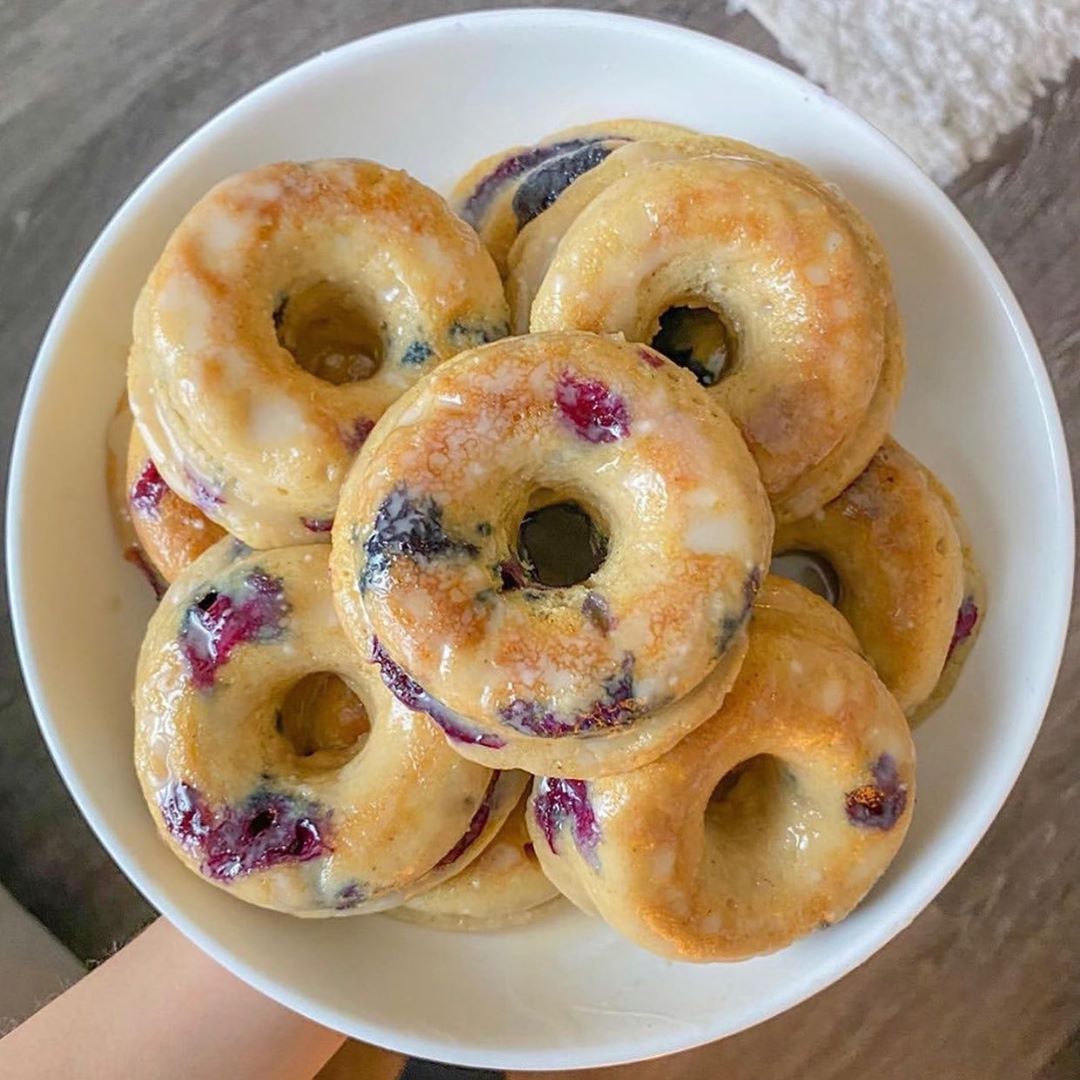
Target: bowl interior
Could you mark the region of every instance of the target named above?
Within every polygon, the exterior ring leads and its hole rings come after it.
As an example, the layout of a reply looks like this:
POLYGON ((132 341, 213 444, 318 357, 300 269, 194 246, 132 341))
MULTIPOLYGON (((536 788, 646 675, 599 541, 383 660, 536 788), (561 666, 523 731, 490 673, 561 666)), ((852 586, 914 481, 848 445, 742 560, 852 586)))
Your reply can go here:
POLYGON ((832 982, 901 930, 945 883, 986 829, 1015 779, 1039 726, 1060 656, 1072 571, 1072 513, 1062 435, 1045 372, 1019 310, 987 254, 941 193, 875 130, 791 73, 724 44, 673 27, 589 13, 521 11, 438 20, 367 39, 316 58, 237 103, 185 143, 136 191, 101 237, 70 287, 42 349, 24 409, 13 467, 9 563, 15 620, 27 677, 46 738, 84 813, 122 866, 149 899, 224 964, 277 999, 349 1034, 420 1055, 481 1066, 554 1068, 614 1063, 686 1048, 763 1020, 832 982), (131 686, 136 652, 151 605, 145 585, 116 551, 103 485, 105 423, 121 391, 133 300, 172 226, 205 190, 224 175, 271 160, 360 155, 405 168, 442 191, 479 156, 566 125, 613 116, 650 116, 748 140, 801 159, 842 187, 879 230, 891 259, 908 339, 910 371, 897 434, 949 484, 967 517, 990 589, 983 632, 951 700, 918 731, 919 799, 910 838, 887 876, 851 918, 774 956, 728 966, 675 965, 653 957, 575 913, 495 935, 451 935, 376 917, 305 923, 247 907, 192 876, 159 844, 131 766, 131 686), (1037 551, 1053 592, 1031 589, 1030 554, 1037 551), (56 526, 60 510, 77 534, 56 526))

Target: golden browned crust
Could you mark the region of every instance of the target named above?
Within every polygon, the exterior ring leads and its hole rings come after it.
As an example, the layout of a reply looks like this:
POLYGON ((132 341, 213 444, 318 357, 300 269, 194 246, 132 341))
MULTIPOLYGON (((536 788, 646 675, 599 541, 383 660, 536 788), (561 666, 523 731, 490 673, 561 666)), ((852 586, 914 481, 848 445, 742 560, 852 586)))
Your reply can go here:
POLYGON ((820 926, 843 918, 861 899, 892 860, 906 833, 914 800, 914 750, 903 714, 870 667, 845 645, 832 641, 821 617, 810 637, 797 632, 791 598, 800 587, 788 584, 786 594, 755 610, 748 655, 735 685, 716 714, 660 759, 631 773, 545 794, 546 781, 538 781, 529 804, 527 823, 546 873, 576 904, 597 910, 609 923, 643 947, 672 958, 697 961, 735 960, 781 948, 820 926))
POLYGON ((455 358, 401 398, 380 422, 345 485, 334 531, 332 564, 335 594, 343 622, 359 648, 369 650, 372 630, 392 659, 440 703, 507 746, 499 759, 514 767, 576 775, 566 758, 577 735, 608 738, 618 732, 569 730, 550 737, 507 713, 542 710, 554 727, 591 713, 615 678, 626 680, 619 707, 630 723, 687 699, 736 644, 771 541, 771 515, 752 461, 732 423, 690 375, 641 348, 589 334, 565 333, 508 339, 455 358), (499 574, 515 547, 517 526, 534 497, 576 499, 602 522, 609 536, 607 559, 586 582, 563 589, 506 589, 499 574), (564 410, 569 394, 597 395, 618 433, 577 431, 564 410), (438 551, 397 558, 392 546, 406 516, 418 534, 437 536, 438 551), (599 622, 589 613, 589 596, 600 597, 608 616, 599 622), (531 755, 520 761, 510 750, 518 746, 531 755))
POLYGON ((806 551, 822 556, 835 568, 840 584, 839 607, 853 627, 867 655, 905 713, 910 714, 931 694, 942 672, 956 624, 958 610, 965 594, 963 550, 953 520, 926 468, 890 438, 875 455, 867 468, 844 492, 810 517, 778 526, 775 552, 806 551))
POLYGON ((144 795, 163 839, 187 867, 247 902, 297 915, 317 917, 380 910, 459 871, 484 849, 520 796, 523 781, 512 773, 501 777, 452 753, 436 726, 393 699, 374 670, 351 649, 336 620, 330 595, 327 547, 306 546, 255 552, 229 538, 214 546, 180 575, 151 619, 139 659, 135 691, 135 764, 144 795), (317 671, 335 674, 362 702, 371 728, 357 743, 300 753, 281 726, 280 710, 288 690, 317 671), (291 811, 314 826, 319 847, 298 860, 285 855, 278 865, 242 864, 245 843, 291 811), (192 656, 206 658, 205 630, 195 626, 201 612, 228 625, 227 605, 241 611, 254 598, 264 618, 230 646, 214 666, 197 668, 192 656), (261 800, 268 808, 257 822, 244 817, 261 800), (472 842, 447 857, 474 828, 472 842))
POLYGON ((343 476, 372 423, 399 393, 435 364, 465 347, 506 333, 506 306, 497 272, 474 232, 454 215, 439 196, 404 173, 360 160, 272 164, 222 181, 187 214, 169 240, 136 305, 128 387, 137 425, 168 485, 224 527, 255 547, 325 540, 343 476), (335 385, 302 368, 278 340, 274 322, 290 298, 324 286, 339 294, 379 331, 381 362, 370 378, 335 385))

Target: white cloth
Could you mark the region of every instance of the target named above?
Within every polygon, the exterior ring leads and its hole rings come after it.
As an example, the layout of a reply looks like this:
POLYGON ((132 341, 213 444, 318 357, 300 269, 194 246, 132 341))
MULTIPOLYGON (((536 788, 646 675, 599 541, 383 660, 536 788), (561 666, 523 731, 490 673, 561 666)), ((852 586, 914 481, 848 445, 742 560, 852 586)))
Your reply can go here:
POLYGON ((14 1027, 83 975, 85 970, 78 960, 35 919, 17 904, 4 889, 0 887, 0 1035, 14 1027))
POLYGON ((990 152, 997 137, 1025 121, 1035 98, 1045 92, 1044 82, 1062 80, 1073 56, 1080 55, 1080 0, 729 0, 730 10, 747 9, 775 36, 782 51, 799 65, 807 76, 888 134, 939 183, 945 183, 990 152))

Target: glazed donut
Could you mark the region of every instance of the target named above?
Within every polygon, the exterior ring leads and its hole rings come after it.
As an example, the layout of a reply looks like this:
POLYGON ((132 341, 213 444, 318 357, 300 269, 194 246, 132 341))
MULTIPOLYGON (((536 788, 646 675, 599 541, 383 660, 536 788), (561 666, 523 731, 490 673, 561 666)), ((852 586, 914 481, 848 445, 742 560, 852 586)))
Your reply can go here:
POLYGON ((456 184, 450 196, 450 204, 479 234, 501 273, 505 273, 507 254, 519 230, 547 209, 579 177, 594 169, 613 151, 635 140, 695 135, 691 130, 666 123, 624 119, 582 125, 555 133, 530 146, 515 146, 483 159, 471 168, 456 184))
POLYGON ((137 430, 133 428, 130 436, 126 461, 126 498, 130 520, 140 547, 154 568, 168 584, 200 555, 225 535, 224 531, 196 507, 180 498, 163 479, 137 430))
POLYGON ((190 869, 247 902, 296 915, 324 916, 374 911, 389 907, 457 872, 483 850, 522 794, 518 774, 493 772, 454 755, 434 724, 401 706, 385 689, 375 669, 358 658, 339 629, 330 595, 327 548, 307 545, 258 553, 229 537, 209 550, 174 581, 150 622, 139 658, 135 696, 137 773, 162 838, 190 869), (289 708, 289 697, 316 676, 311 692, 326 700, 325 682, 332 674, 358 699, 328 730, 314 731, 289 708))
POLYGON ((381 420, 344 485, 333 537, 332 572, 340 619, 357 646, 378 662, 389 686, 411 707, 425 709, 443 726, 461 754, 493 766, 580 777, 619 771, 656 757, 714 710, 742 661, 745 623, 771 546, 772 519, 755 467, 733 424, 691 376, 644 347, 586 334, 562 333, 509 339, 458 356, 402 396, 381 420), (531 519, 554 505, 585 520, 597 558, 573 580, 545 583, 527 543, 531 519))
POLYGON ((907 830, 914 796, 914 751, 906 722, 893 697, 851 647, 853 636, 834 609, 795 584, 768 578, 753 614, 747 659, 720 711, 659 760, 627 774, 589 781, 537 777, 528 806, 527 824, 544 871, 566 896, 648 950, 682 961, 734 960, 779 949, 816 928, 843 918, 862 898, 892 860, 907 830), (817 610, 804 622, 797 608, 817 610))
POLYGON ((497 271, 473 231, 453 215, 440 197, 406 174, 356 159, 268 165, 221 182, 187 214, 168 242, 137 302, 128 383, 136 423, 167 485, 227 530, 256 548, 326 540, 342 479, 373 423, 400 392, 443 359, 466 348, 505 334, 508 314, 497 271))
POLYGON ((940 485, 913 456, 890 438, 873 457, 867 469, 839 496, 809 518, 779 526, 773 551, 783 565, 785 555, 804 554, 825 561, 824 572, 835 574, 835 604, 850 623, 875 670, 909 717, 915 714, 935 689, 955 640, 970 638, 978 615, 973 574, 967 571, 964 549, 954 519, 951 500, 942 499, 940 485))
MULTIPOLYGON (((840 492, 864 467, 887 433, 903 381, 902 342, 887 267, 876 240, 856 211, 800 167, 737 143, 722 153, 633 165, 613 157, 603 174, 587 177, 579 195, 570 187, 565 206, 536 220, 533 254, 523 233, 511 277, 511 292, 519 320, 539 273, 544 275, 531 305, 530 330, 573 329, 623 333, 631 340, 649 342, 699 376, 740 427, 754 455, 779 519, 810 512, 840 492)), ((659 156, 708 148, 709 138, 658 148, 659 156)))
POLYGON ((391 913, 396 917, 446 930, 490 930, 520 924, 552 910, 561 895, 541 871, 525 822, 525 799, 524 795, 494 839, 466 869, 433 888, 413 897, 391 913))

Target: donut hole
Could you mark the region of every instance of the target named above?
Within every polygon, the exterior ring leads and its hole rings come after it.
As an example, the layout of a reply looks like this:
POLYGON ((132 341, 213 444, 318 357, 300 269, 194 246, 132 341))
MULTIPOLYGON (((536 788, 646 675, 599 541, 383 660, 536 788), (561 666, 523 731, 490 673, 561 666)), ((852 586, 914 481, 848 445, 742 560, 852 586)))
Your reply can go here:
POLYGON ((771 560, 770 572, 795 582, 813 592, 833 606, 838 606, 841 596, 841 587, 839 575, 830 561, 818 553, 807 551, 791 551, 775 554, 771 560))
POLYGON ((711 833, 714 847, 728 853, 737 850, 753 850, 758 843, 770 846, 784 841, 792 802, 797 790, 796 779, 782 760, 768 753, 750 757, 737 765, 722 777, 711 794, 705 812, 707 830, 711 833))
POLYGON ((273 314, 278 343, 290 353, 298 365, 318 378, 335 385, 365 380, 373 376, 383 360, 383 338, 377 321, 358 298, 347 290, 330 282, 321 282, 290 294, 280 301, 273 314))
POLYGON ((590 511, 575 500, 546 502, 542 493, 533 500, 541 503, 525 513, 518 530, 516 548, 518 571, 516 566, 511 572, 503 571, 504 588, 522 587, 531 584, 552 588, 567 587, 587 581, 600 567, 606 559, 608 547, 607 535, 590 511))
POLYGON ((289 688, 276 711, 275 728, 286 741, 295 757, 316 768, 337 768, 353 757, 360 749, 365 735, 370 731, 370 720, 365 705, 340 677, 330 672, 315 672, 304 677, 289 688))
POLYGON ((733 371, 736 363, 737 342, 733 327, 721 311, 703 301, 689 299, 667 307, 654 322, 654 333, 650 346, 679 365, 691 371, 703 386, 713 386, 733 371))

